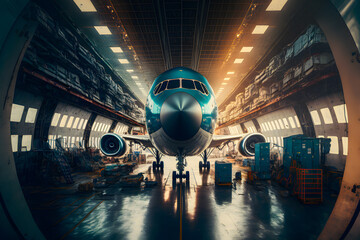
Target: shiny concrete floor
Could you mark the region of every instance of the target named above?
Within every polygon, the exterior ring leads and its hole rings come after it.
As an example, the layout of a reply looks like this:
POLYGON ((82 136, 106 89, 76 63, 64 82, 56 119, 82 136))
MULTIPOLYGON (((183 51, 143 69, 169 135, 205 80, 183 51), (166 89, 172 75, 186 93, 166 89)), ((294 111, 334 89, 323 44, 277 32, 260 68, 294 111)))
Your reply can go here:
MULTIPOLYGON (((150 169, 150 164, 140 165, 134 172, 143 172, 145 176, 152 180, 156 180, 161 184, 152 188, 122 188, 116 185, 105 189, 98 190, 90 194, 81 194, 76 192, 76 185, 58 188, 28 187, 23 189, 34 217, 45 236, 49 239, 315 239, 322 230, 335 202, 336 197, 330 197, 327 193, 323 204, 317 205, 303 205, 294 197, 282 197, 280 193, 283 189, 275 184, 266 181, 256 185, 248 184, 244 180, 236 183, 236 188, 220 188, 214 186, 214 159, 211 159, 211 168, 210 172, 199 173, 198 167, 199 157, 188 158, 188 169, 190 173, 190 186, 178 183, 176 187, 172 187, 172 172, 175 168, 175 158, 164 157, 165 168, 163 174, 154 174, 150 169)), ((85 174, 77 174, 75 178, 77 182, 88 181, 92 176, 85 174)), ((240 170, 240 166, 233 164, 233 173, 240 170)))

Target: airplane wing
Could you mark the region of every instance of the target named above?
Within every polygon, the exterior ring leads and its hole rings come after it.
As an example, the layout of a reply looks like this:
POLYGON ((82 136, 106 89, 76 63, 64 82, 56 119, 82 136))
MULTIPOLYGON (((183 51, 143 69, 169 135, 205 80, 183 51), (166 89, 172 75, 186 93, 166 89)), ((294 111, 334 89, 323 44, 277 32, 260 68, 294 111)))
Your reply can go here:
POLYGON ((121 135, 125 140, 132 141, 136 143, 138 143, 144 146, 144 147, 153 148, 154 148, 150 140, 150 136, 148 135, 121 135))
POLYGON ((217 147, 221 145, 231 141, 238 140, 242 139, 246 134, 241 134, 237 135, 213 135, 212 141, 211 142, 209 146, 210 148, 217 147))

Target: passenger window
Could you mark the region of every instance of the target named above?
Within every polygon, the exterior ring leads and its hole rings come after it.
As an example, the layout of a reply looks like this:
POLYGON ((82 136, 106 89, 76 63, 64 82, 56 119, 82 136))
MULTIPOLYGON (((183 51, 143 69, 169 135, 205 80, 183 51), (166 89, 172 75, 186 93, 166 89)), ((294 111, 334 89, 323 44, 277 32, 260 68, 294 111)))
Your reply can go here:
POLYGON ((182 88, 191 89, 195 89, 194 83, 193 80, 183 79, 182 82, 182 88))
POLYGON ((174 79, 176 80, 170 80, 168 83, 167 89, 175 89, 180 87, 180 80, 178 79, 174 79))
POLYGON ((206 87, 202 82, 201 84, 206 94, 210 94, 209 93, 206 87))
POLYGON ((205 94, 205 92, 202 87, 200 83, 201 82, 195 81, 194 82, 197 90, 198 90, 204 94, 205 94))
POLYGON ((163 92, 166 88, 168 84, 168 81, 164 81, 162 84, 158 93, 159 93, 163 92))

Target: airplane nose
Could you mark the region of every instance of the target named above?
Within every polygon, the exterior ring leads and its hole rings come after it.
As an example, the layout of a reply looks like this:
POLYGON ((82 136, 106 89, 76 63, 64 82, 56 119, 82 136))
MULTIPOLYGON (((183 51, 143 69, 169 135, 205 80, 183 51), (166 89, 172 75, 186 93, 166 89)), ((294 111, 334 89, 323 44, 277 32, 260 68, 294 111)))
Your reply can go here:
POLYGON ((166 99, 162 106, 160 114, 160 120, 163 128, 167 135, 173 139, 180 141, 184 141, 190 139, 197 133, 200 128, 202 118, 202 114, 200 105, 194 97, 187 93, 182 92, 178 92, 171 95, 166 99))

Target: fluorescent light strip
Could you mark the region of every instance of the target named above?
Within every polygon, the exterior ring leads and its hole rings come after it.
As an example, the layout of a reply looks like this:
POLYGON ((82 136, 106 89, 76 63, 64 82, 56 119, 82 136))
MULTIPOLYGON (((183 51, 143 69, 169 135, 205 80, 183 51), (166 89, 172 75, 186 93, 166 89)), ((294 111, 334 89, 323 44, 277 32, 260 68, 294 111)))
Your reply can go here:
POLYGON ((110 35, 112 34, 107 26, 94 26, 95 30, 101 35, 110 35))
POLYGON ((129 70, 125 70, 130 73, 131 73, 135 71, 132 69, 127 69, 129 70))
POLYGON ((130 62, 126 59, 118 59, 118 61, 122 64, 127 64, 130 62))
POLYGON ((228 83, 227 82, 224 82, 220 85, 227 85, 228 83))
POLYGON ((135 83, 139 86, 143 85, 141 83, 137 82, 135 83))
POLYGON ((234 62, 235 64, 242 63, 244 59, 238 58, 237 59, 236 58, 234 62))
POLYGON ((268 7, 267 7, 266 11, 281 11, 284 6, 287 2, 287 0, 272 0, 268 7))
POLYGON ((254 47, 243 47, 240 52, 251 52, 253 48, 254 47))
POLYGON ((256 25, 252 33, 253 34, 264 34, 267 29, 268 29, 269 25, 256 25))
POLYGON ((230 80, 230 78, 224 78, 225 81, 230 80))
POLYGON ((77 6, 81 11, 82 12, 97 12, 96 8, 94 6, 90 0, 73 0, 77 6))
POLYGON ((138 79, 138 76, 130 76, 134 79, 138 79))
POLYGON ((235 72, 227 72, 228 76, 229 75, 235 74, 235 72))
POLYGON ((111 50, 115 53, 121 53, 124 51, 119 47, 110 47, 111 50))

